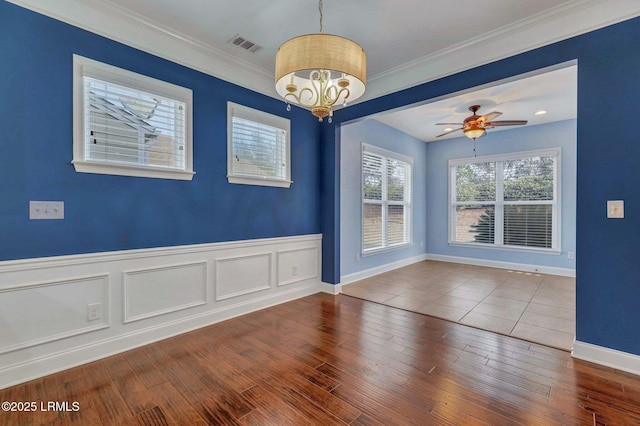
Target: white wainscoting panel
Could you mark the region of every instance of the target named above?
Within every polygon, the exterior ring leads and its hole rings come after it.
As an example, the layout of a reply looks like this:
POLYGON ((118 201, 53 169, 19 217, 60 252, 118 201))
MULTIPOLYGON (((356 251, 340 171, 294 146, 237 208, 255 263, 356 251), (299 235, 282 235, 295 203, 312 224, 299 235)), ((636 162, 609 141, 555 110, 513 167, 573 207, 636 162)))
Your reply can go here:
POLYGON ((244 256, 237 256, 219 259, 216 260, 216 278, 215 282, 216 294, 216 300, 219 301, 247 294, 269 289, 271 288, 271 262, 272 258, 271 253, 262 253, 244 256))
POLYGON ((7 261, 0 261, 0 389, 24 382, 254 311, 320 292, 323 288, 319 275, 322 235, 308 235, 110 252, 7 261), (292 271, 295 265, 297 275, 278 275, 278 271, 292 271), (94 307, 92 314, 98 319, 89 319, 89 307, 94 307))
POLYGON ((142 269, 133 271, 124 271, 124 322, 126 323, 197 306, 207 304, 206 261, 186 264, 175 265, 159 268, 142 269))
POLYGON ((53 281, 17 285, 0 289, 0 354, 17 350, 109 327, 108 287, 109 283, 108 275, 77 277, 53 281), (100 318, 88 320, 88 305, 95 305, 100 318))
POLYGON ((304 248, 278 251, 277 256, 277 285, 282 286, 291 284, 302 281, 319 277, 319 251, 317 247, 306 247, 304 248))

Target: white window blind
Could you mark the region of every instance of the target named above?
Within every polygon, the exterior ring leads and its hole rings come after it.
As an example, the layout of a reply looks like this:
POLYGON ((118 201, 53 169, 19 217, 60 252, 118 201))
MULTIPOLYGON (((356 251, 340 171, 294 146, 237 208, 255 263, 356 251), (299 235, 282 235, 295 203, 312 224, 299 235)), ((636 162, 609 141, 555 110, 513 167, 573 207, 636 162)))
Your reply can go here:
POLYGON ((369 152, 363 151, 362 161, 363 183, 363 252, 383 247, 383 185, 384 157, 369 152))
POLYGON ((456 182, 455 187, 455 242, 474 242, 494 244, 495 240, 495 230, 493 218, 495 213, 496 189, 496 173, 495 162, 477 162, 479 163, 460 164, 455 167, 456 182))
POLYGON ((454 160, 450 160, 451 218, 451 241, 455 243, 465 243, 558 251, 559 247, 559 198, 558 169, 559 149, 541 151, 517 153, 493 158, 489 157, 454 160))
POLYGON ((237 183, 286 187, 290 186, 289 137, 290 129, 289 120, 228 102, 228 178, 231 183, 237 183))
POLYGON ((177 86, 74 55, 74 112, 76 131, 74 142, 74 165, 77 171, 138 176, 184 179, 192 179, 191 128, 191 91, 177 86))
POLYGON ((411 227, 412 159, 398 154, 382 150, 375 147, 363 144, 362 163, 363 206, 362 223, 362 240, 363 254, 401 246, 411 243, 411 227))
POLYGON ((96 79, 84 77, 84 100, 86 141, 85 146, 85 159, 89 161, 184 170, 185 160, 185 103, 158 96, 96 79))
POLYGON ((553 247, 554 184, 556 161, 555 157, 546 155, 513 160, 504 161, 504 245, 549 248, 553 247))

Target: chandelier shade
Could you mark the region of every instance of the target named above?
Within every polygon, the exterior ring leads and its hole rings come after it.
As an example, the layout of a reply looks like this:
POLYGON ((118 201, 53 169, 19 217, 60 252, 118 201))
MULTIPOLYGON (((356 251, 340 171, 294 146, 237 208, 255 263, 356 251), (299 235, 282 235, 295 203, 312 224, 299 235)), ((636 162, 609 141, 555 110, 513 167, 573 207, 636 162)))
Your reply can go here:
MULTIPOLYGON (((284 42, 276 52, 275 81, 276 92, 288 103, 296 104, 309 109, 320 121, 333 115, 333 106, 356 100, 364 94, 366 82, 366 55, 364 50, 358 43, 340 36, 320 32, 296 37, 284 42)), ((321 26, 322 32, 322 2, 320 2, 321 26)))

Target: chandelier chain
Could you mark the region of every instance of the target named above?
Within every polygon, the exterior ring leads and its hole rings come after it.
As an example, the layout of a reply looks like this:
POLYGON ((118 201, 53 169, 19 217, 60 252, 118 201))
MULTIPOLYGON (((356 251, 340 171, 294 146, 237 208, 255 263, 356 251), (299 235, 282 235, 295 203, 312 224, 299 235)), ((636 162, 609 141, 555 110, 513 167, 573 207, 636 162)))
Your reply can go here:
POLYGON ((320 33, 324 32, 323 31, 323 0, 319 0, 319 7, 320 25, 320 33))

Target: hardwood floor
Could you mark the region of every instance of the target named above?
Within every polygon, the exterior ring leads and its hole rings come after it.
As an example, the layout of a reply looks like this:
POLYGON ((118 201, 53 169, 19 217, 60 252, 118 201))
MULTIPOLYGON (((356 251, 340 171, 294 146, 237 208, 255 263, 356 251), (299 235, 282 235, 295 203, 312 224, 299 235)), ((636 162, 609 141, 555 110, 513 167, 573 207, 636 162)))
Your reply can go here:
POLYGON ((47 408, 49 402, 66 403, 71 411, 0 412, 0 425, 54 424, 59 425, 200 425, 212 424, 267 425, 475 425, 601 425, 640 424, 640 377, 572 359, 567 352, 423 315, 342 295, 317 294, 224 322, 1 391, 0 401, 34 402, 47 408), (74 401, 80 409, 73 411, 74 401))

